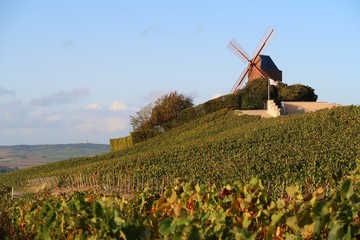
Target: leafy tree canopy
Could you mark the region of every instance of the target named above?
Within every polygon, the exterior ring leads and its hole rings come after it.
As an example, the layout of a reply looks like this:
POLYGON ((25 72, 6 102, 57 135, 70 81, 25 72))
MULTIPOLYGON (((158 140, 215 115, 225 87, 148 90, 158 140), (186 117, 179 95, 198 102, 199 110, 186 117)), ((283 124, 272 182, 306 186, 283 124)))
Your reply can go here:
POLYGON ((193 106, 193 99, 182 94, 179 94, 176 90, 159 98, 153 103, 149 104, 139 111, 137 112, 135 116, 130 116, 131 120, 130 121, 134 131, 144 130, 158 128, 156 129, 169 130, 172 126, 172 121, 177 117, 178 117, 182 110, 193 106))
POLYGON ((156 100, 155 105, 152 111, 151 117, 151 121, 154 127, 158 126, 166 130, 170 129, 172 125, 172 121, 177 117, 178 117, 182 110, 193 106, 193 98, 187 97, 182 94, 180 94, 176 91, 164 96, 156 100))
POLYGON ((278 99, 282 101, 316 101, 318 96, 315 94, 314 89, 308 86, 303 85, 299 84, 296 84, 288 86, 285 84, 281 84, 279 88, 279 90, 278 99))
POLYGON ((135 116, 130 116, 130 123, 133 128, 134 131, 137 131, 151 128, 151 124, 150 120, 153 107, 154 109, 154 105, 155 104, 151 103, 149 104, 137 112, 135 116))

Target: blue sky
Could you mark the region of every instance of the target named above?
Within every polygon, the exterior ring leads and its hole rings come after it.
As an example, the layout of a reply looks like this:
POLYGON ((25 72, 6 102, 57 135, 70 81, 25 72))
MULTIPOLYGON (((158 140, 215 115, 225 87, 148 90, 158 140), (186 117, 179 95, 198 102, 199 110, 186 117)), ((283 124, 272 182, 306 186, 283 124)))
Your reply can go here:
POLYGON ((269 26, 275 28, 276 35, 263 53, 270 56, 283 73, 283 81, 288 84, 299 83, 313 87, 319 96, 318 100, 339 103, 344 105, 360 103, 360 82, 358 70, 360 51, 360 1, 247 1, 105 1, 90 1, 0 0, 0 145, 74 143, 86 142, 107 143, 109 139, 128 135, 131 130, 129 116, 164 94, 176 90, 193 98, 196 105, 219 95, 228 93, 246 65, 225 46, 233 37, 251 54, 269 26))

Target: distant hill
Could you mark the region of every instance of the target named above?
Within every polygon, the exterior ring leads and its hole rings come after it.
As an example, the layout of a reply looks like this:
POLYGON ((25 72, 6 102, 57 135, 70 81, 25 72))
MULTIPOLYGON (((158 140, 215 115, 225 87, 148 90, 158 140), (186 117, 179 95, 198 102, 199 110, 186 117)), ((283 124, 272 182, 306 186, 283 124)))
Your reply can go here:
POLYGON ((93 156, 109 152, 109 145, 103 144, 81 143, 79 144, 69 144, 35 145, 26 145, 4 146, 0 146, 0 173, 1 173, 17 169, 22 169, 30 167, 37 166, 57 161, 76 157, 87 156, 93 156))

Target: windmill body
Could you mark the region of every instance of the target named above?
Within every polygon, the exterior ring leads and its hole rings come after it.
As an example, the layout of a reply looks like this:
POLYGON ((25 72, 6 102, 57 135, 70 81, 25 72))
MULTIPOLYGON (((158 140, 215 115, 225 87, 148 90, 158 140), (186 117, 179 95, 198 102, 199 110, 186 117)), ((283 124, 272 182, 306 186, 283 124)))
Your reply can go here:
POLYGON ((260 42, 257 48, 254 53, 253 57, 250 57, 249 55, 240 45, 235 39, 231 40, 228 45, 229 49, 235 53, 241 60, 248 64, 248 65, 244 70, 233 87, 230 93, 234 93, 239 89, 246 78, 249 81, 260 78, 266 78, 271 79, 277 81, 282 81, 282 71, 277 68, 277 67, 270 57, 266 55, 261 55, 261 53, 269 42, 271 37, 273 36, 274 30, 269 28, 260 42))
POLYGON ((266 55, 259 55, 255 60, 256 66, 262 71, 260 72, 258 71, 252 71, 248 73, 248 81, 251 81, 260 78, 264 78, 268 77, 276 81, 282 81, 282 71, 278 69, 274 62, 272 60, 270 56, 266 55), (267 76, 264 76, 261 72, 264 72, 265 72, 267 76))

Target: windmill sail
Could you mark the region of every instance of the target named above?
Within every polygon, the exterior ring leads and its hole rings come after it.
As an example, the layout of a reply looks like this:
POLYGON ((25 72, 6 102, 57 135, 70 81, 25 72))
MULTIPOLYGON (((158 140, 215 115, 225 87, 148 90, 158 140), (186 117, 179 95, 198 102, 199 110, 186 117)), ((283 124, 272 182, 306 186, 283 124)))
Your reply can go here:
POLYGON ((243 71, 231 91, 232 94, 239 89, 246 78, 249 81, 259 78, 264 78, 273 79, 277 81, 282 81, 282 72, 276 66, 269 56, 261 55, 261 54, 269 43, 275 32, 273 28, 269 28, 265 33, 254 52, 254 56, 250 58, 249 54, 244 50, 238 42, 234 39, 229 42, 228 47, 230 50, 244 62, 248 64, 248 65, 243 71))

